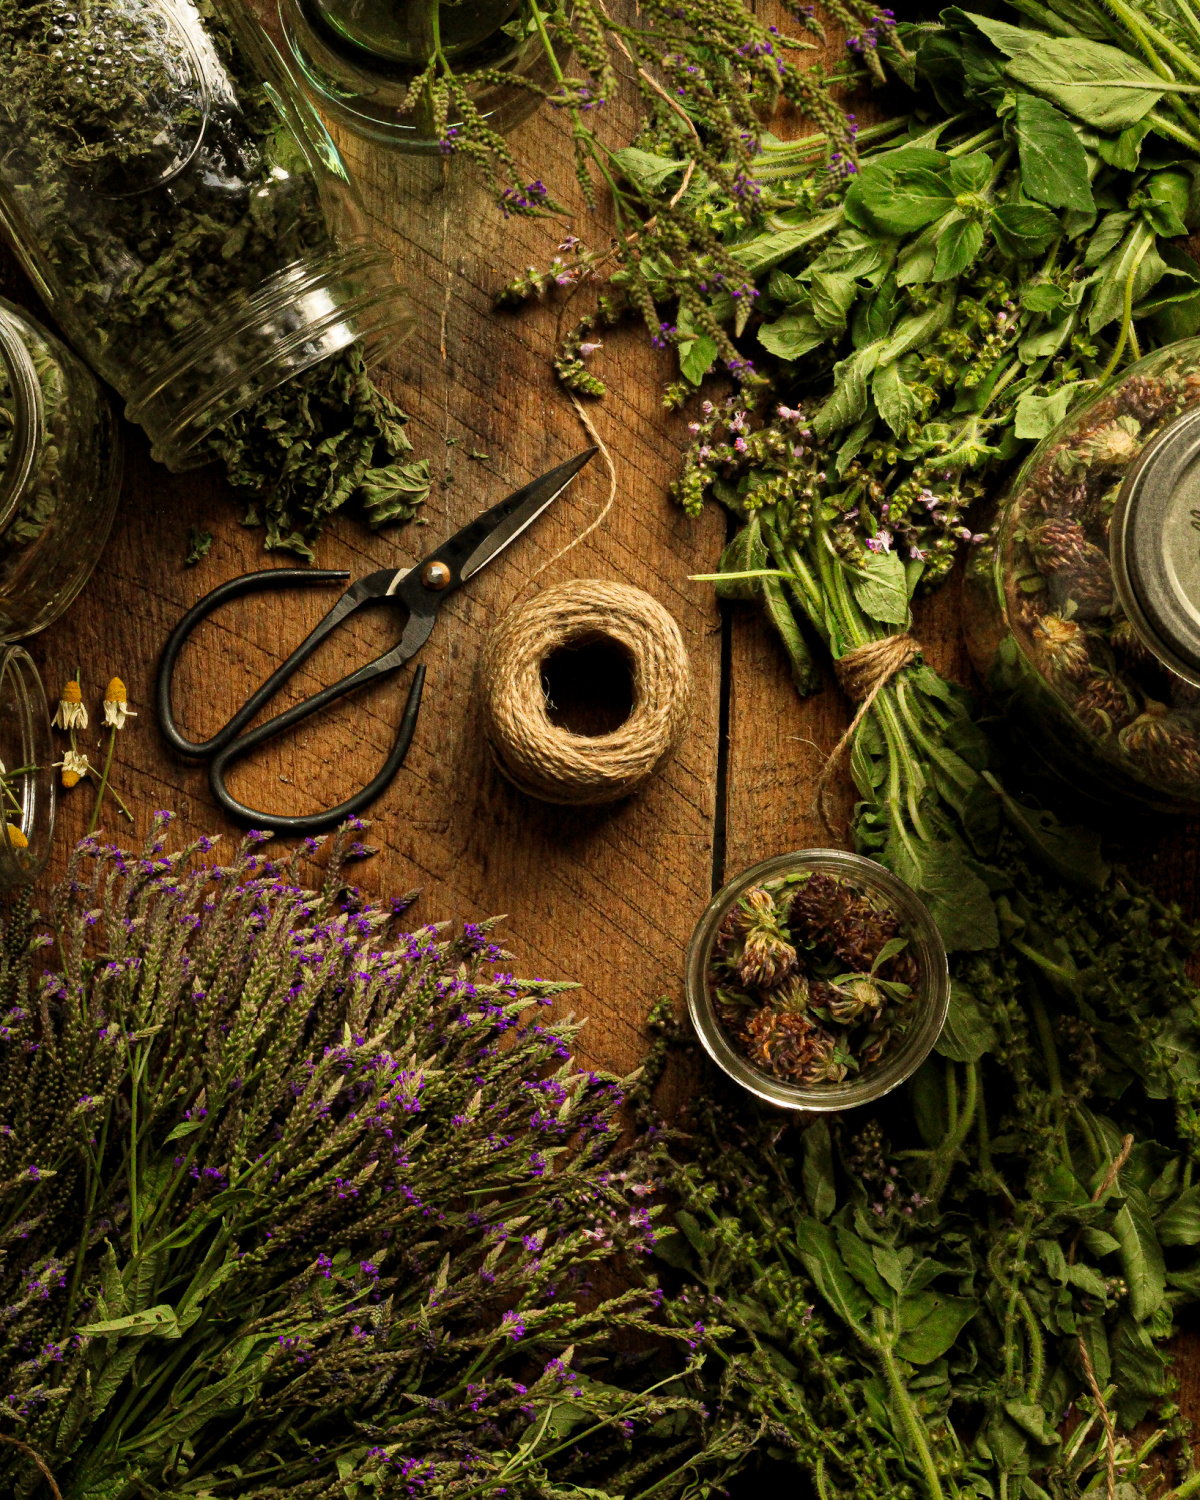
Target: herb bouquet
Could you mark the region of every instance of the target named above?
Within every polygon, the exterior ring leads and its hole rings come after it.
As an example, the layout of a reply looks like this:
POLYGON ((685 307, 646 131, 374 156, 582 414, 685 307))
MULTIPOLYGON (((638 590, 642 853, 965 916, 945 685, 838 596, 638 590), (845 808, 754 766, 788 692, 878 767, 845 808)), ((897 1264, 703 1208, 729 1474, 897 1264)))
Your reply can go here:
MULTIPOLYGON (((4 1200, 0 1356, 0 1473, 5 1494, 115 1500, 143 1497, 443 1495, 673 1495, 705 1465, 719 1473, 738 1448, 706 1443, 707 1421, 661 1335, 653 1278, 626 1272, 624 1291, 604 1301, 589 1278, 654 1244, 651 1186, 619 1152, 614 1118, 625 1084, 570 1066, 576 1024, 541 1022, 538 1009, 566 986, 514 978, 484 924, 449 939, 430 927, 394 935, 405 902, 374 908, 346 889, 340 868, 359 849, 340 834, 322 890, 304 889, 295 864, 268 861, 253 834, 228 867, 195 862, 207 843, 165 854, 165 813, 140 857, 86 839, 54 901, 54 938, 35 936, 27 908, 7 920, 0 967, 0 1176, 4 1200), (654 1335, 659 1367, 613 1342, 654 1335), (62 970, 39 975, 36 958, 54 944, 62 970)), ((695 1348, 695 1332, 667 1336, 695 1348)))

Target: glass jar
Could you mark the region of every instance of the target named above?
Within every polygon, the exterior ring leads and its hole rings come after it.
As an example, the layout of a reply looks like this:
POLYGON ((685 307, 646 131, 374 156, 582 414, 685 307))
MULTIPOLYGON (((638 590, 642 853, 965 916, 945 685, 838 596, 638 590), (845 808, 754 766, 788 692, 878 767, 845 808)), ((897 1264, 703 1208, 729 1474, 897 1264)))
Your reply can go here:
POLYGON ((393 278, 389 257, 368 235, 363 207, 330 138, 264 31, 238 0, 98 0, 85 8, 67 0, 0 0, 0 91, 22 107, 0 111, 0 223, 62 328, 83 356, 125 398, 128 418, 146 428, 156 457, 176 472, 209 460, 198 444, 215 427, 284 381, 361 339, 368 359, 378 359, 412 329, 413 317, 393 278))
POLYGON ((964 621, 972 660, 999 707, 1061 782, 1094 803, 1131 803, 1168 812, 1200 808, 1200 446, 1200 338, 1171 345, 1138 362, 1066 418, 1033 452, 1003 496, 993 523, 969 559, 964 587, 964 621))
POLYGON ((83 587, 99 559, 113 522, 122 474, 122 437, 111 404, 89 369, 24 311, 0 299, 0 643, 39 632, 62 614, 83 587))
MULTIPOLYGON (((556 80, 554 67, 526 0, 321 0, 278 0, 283 31, 310 99, 348 129, 362 136, 416 153, 446 152, 459 122, 451 117, 438 126, 427 90, 409 91, 438 54, 460 75, 486 69, 498 76, 469 89, 472 104, 490 128, 502 134, 533 113, 556 80)), ((560 68, 572 50, 566 41, 551 36, 554 55, 560 68)))
POLYGON ((20 646, 9 646, 0 653, 0 798, 4 804, 0 822, 0 888, 33 881, 41 873, 49 856, 55 820, 56 791, 53 764, 54 750, 48 706, 40 675, 28 654, 20 646))
MULTIPOLYGON (((788 853, 756 864, 726 884, 709 903, 690 941, 686 966, 686 995, 691 1018, 705 1051, 728 1076, 758 1098, 785 1108, 823 1112, 841 1110, 877 1100, 910 1078, 936 1044, 948 1013, 950 985, 946 951, 929 911, 909 886, 875 861, 841 850, 817 849, 788 853), (878 965, 865 993, 852 985, 840 992, 841 1020, 825 1015, 819 987, 830 977, 845 982, 851 964, 837 919, 811 944, 797 935, 796 899, 807 889, 810 906, 815 892, 811 877, 823 878, 822 902, 835 900, 837 890, 853 905, 847 916, 857 919, 856 942, 864 957, 878 965), (796 1031, 773 1042, 770 1027, 756 1026, 755 1054, 773 1058, 776 1072, 752 1058, 744 1040, 747 1005, 772 1024, 786 1011, 809 1055, 821 1060, 826 1077, 819 1082, 795 1082, 779 1073, 780 1047, 793 1044, 796 1031), (768 954, 746 981, 744 968, 730 996, 722 976, 729 969, 731 944, 744 943, 744 913, 769 898, 768 929, 777 918, 775 959, 768 954)), ((811 935, 811 913, 803 918, 805 938, 811 935)))

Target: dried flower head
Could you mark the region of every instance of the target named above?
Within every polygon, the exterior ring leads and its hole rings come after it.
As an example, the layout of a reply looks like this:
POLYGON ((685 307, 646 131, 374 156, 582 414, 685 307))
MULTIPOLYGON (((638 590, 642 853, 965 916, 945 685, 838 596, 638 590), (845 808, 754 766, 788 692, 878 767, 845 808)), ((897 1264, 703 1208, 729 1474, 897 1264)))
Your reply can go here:
POLYGON ((75 750, 67 750, 62 761, 54 763, 55 768, 61 768, 62 773, 61 781, 64 788, 73 789, 83 777, 91 772, 91 767, 86 754, 75 750))
POLYGON ((9 845, 15 850, 24 850, 28 848, 28 840, 21 828, 12 823, 6 823, 5 831, 9 845))
POLYGON ((1046 670, 1051 673, 1078 680, 1086 675, 1091 665, 1089 647, 1085 631, 1079 624, 1054 613, 1046 613, 1035 622, 1032 633, 1033 644, 1046 670))
POLYGON ((1087 540, 1083 527, 1074 518, 1050 518, 1026 531, 1026 543, 1039 571, 1055 580, 1057 591, 1064 601, 1069 598, 1090 609, 1103 609, 1111 606, 1114 591, 1109 560, 1106 552, 1087 540))
POLYGON ((89 720, 86 707, 83 703, 80 682, 76 679, 71 679, 66 683, 52 722, 54 726, 64 730, 77 729, 87 729, 89 720))
POLYGON ((1134 414, 1123 414, 1114 421, 1104 424, 1081 442, 1077 449, 1080 460, 1089 465, 1125 466, 1137 456, 1142 446, 1141 425, 1134 414))
POLYGON ((743 984, 753 988, 768 989, 782 981, 795 968, 796 952, 771 893, 761 887, 754 887, 741 898, 725 920, 723 934, 725 949, 743 984))
POLYGON ((136 712, 129 707, 125 685, 119 677, 113 677, 106 690, 104 701, 104 725, 123 730, 128 717, 136 716, 136 712))
POLYGON ((808 1086, 828 1081, 839 1082, 846 1076, 846 1065, 836 1060, 836 1042, 832 1034, 807 1016, 791 1012, 781 1013, 766 1005, 747 1024, 743 1037, 750 1060, 758 1067, 788 1081, 808 1086))
POLYGON ((1193 784, 1200 776, 1200 743, 1192 720, 1177 713, 1161 702, 1147 698, 1143 713, 1118 734, 1120 748, 1135 761, 1140 761, 1151 776, 1169 784, 1184 785, 1193 784))
POLYGON ((1102 735, 1111 735, 1117 733, 1132 721, 1137 711, 1137 705, 1131 692, 1117 675, 1096 669, 1087 677, 1083 690, 1073 704, 1075 713, 1093 732, 1102 735))
POLYGON ((827 986, 827 1002, 832 1019, 844 1025, 860 1020, 866 1011, 881 1012, 886 1002, 886 995, 877 982, 868 975, 861 975, 827 986))

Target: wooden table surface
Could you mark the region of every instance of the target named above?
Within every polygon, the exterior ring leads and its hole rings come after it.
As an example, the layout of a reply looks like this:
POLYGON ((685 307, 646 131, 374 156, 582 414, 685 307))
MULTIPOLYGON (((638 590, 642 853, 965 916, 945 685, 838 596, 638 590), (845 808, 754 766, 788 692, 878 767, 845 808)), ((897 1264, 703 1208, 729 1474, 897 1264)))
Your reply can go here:
MULTIPOLYGON (((598 459, 534 530, 452 600, 422 656, 429 669, 423 711, 406 766, 371 812, 377 857, 355 868, 364 889, 386 895, 420 887, 420 920, 504 915, 519 972, 580 981, 575 1008, 590 1018, 581 1053, 588 1062, 622 1070, 638 1065, 644 1013, 660 994, 680 997, 683 954, 697 916, 725 875, 782 850, 830 842, 811 810, 817 773, 847 723, 846 705, 833 685, 803 703, 792 689, 782 649, 753 605, 716 606, 710 587, 687 576, 713 568, 727 529, 715 505, 693 522, 668 497, 687 437, 686 415, 664 413, 660 393, 674 356, 651 348, 643 330, 607 332, 595 364, 610 392, 589 410, 616 463, 617 501, 599 529, 527 588, 532 573, 598 515, 609 481, 598 459), (642 793, 609 808, 574 810, 538 804, 512 788, 494 768, 481 731, 478 668, 487 633, 513 598, 567 578, 617 579, 648 590, 676 616, 695 674, 693 717, 676 757, 642 793)), ((611 223, 586 210, 573 179, 565 121, 545 110, 510 137, 520 165, 547 182, 575 210, 566 221, 503 218, 465 162, 411 158, 341 137, 373 224, 417 310, 417 330, 377 377, 411 415, 410 436, 435 478, 420 524, 374 533, 342 514, 317 545, 318 565, 362 572, 412 561, 481 510, 590 441, 550 368, 562 303, 494 312, 494 291, 529 263, 543 266, 567 231, 603 245, 611 223)), ((144 835, 157 807, 178 813, 177 836, 239 832, 212 801, 204 769, 180 761, 161 738, 150 702, 156 662, 168 632, 186 609, 217 583, 256 567, 294 565, 290 554, 267 554, 215 468, 175 477, 151 461, 141 432, 127 427, 127 474, 114 533, 87 588, 61 621, 30 643, 52 701, 79 665, 91 707, 112 675, 122 676, 138 716, 118 738, 113 780, 134 813, 134 830, 108 808, 103 826, 127 842, 144 835), (209 556, 191 570, 183 566, 192 522, 216 533, 209 556)), ((392 742, 407 688, 405 673, 273 742, 229 778, 237 796, 279 814, 315 810, 341 800, 373 775, 392 742)), ((214 732, 327 609, 329 590, 262 596, 228 606, 199 629, 181 661, 176 698, 181 723, 198 738, 214 732)), ((395 622, 378 613, 357 620, 317 654, 279 706, 360 665, 396 640, 395 622)), ((957 630, 957 590, 951 584, 918 610, 917 629, 933 665, 962 681, 968 671, 957 630)), ((1194 898, 1194 837, 1181 830, 1144 857, 1172 895, 1194 898)), ((94 793, 86 784, 62 797, 48 884, 89 822, 94 793)), ((615 143, 629 140, 636 120, 627 89, 604 123, 615 143)), ((0 292, 36 308, 31 290, 9 258, 0 259, 0 292)), ((565 315, 574 320, 593 293, 585 288, 565 315)), ((852 804, 848 781, 840 792, 843 818, 852 804)))

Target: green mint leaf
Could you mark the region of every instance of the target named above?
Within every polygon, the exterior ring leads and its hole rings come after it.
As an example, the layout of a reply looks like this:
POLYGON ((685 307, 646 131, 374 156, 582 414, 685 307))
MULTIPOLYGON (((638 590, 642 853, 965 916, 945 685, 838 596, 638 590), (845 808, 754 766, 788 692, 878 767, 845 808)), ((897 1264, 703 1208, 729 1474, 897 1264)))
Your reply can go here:
POLYGON ((847 219, 861 227, 873 228, 889 235, 905 235, 915 232, 946 213, 954 204, 947 171, 948 159, 944 157, 936 166, 915 159, 942 156, 938 153, 909 150, 892 153, 862 169, 846 196, 847 219))
POLYGON ((819 688, 823 679, 819 668, 788 601, 783 583, 779 578, 767 577, 760 580, 765 613, 779 635, 787 652, 794 685, 801 696, 807 696, 819 688))
POLYGON ((1171 1205, 1156 1221, 1157 1239, 1162 1246, 1188 1246, 1200 1243, 1200 1185, 1194 1185, 1185 1189, 1171 1205))
POLYGON ((850 574, 852 591, 860 608, 878 623, 906 626, 909 618, 907 582, 901 558, 894 552, 870 554, 864 565, 865 573, 850 574))
POLYGON ((1017 96, 1016 127, 1022 186, 1027 196, 1053 208, 1067 208, 1082 212, 1095 212, 1086 153, 1069 119, 1049 102, 1035 95, 1023 93, 1017 96))
POLYGON ((1040 282, 1026 285, 1020 295, 1021 306, 1027 311, 1034 313, 1045 313, 1057 309, 1063 302, 1065 295, 1064 289, 1050 282, 1040 282))
POLYGON ((817 437, 823 438, 860 420, 866 411, 868 396, 868 381, 879 359, 880 345, 872 344, 858 351, 834 367, 835 388, 812 420, 812 430, 817 437))
POLYGON ((977 219, 954 214, 945 221, 937 243, 937 253, 931 280, 941 282, 955 278, 972 264, 982 248, 985 235, 983 224, 977 219))
MULTIPOLYGON (((726 546, 721 555, 717 572, 738 574, 762 570, 772 566, 762 532, 761 518, 756 512, 726 546)), ((726 582, 719 582, 714 585, 714 591, 718 598, 748 601, 759 598, 763 579, 736 578, 726 582)))
POLYGON ((984 151, 976 151, 960 158, 954 158, 950 165, 950 183, 952 192, 956 195, 971 192, 982 192, 990 179, 993 170, 991 158, 984 151))
POLYGON ((1064 418, 1071 404, 1074 391, 1071 385, 1061 387, 1048 395, 1041 395, 1034 391, 1026 391, 1019 399, 1014 410, 1014 434, 1020 440, 1039 440, 1051 432, 1064 418))
POLYGON ((872 396, 879 414, 896 437, 902 437, 910 422, 924 411, 924 400, 902 373, 902 362, 894 362, 875 372, 872 382, 872 396))
POLYGON ((1042 45, 1022 55, 1011 57, 1004 70, 1014 81, 1041 94, 1083 122, 1103 131, 1120 131, 1139 122, 1160 100, 1167 87, 1148 67, 1118 49, 1080 38, 1042 38, 1042 45))
POLYGON ((1154 241, 1154 231, 1140 219, 1130 231, 1121 245, 1108 256, 1098 269, 1097 280, 1088 317, 1088 330, 1094 335, 1123 316, 1126 289, 1131 273, 1133 277, 1132 303, 1137 306, 1165 273, 1166 265, 1151 243, 1149 250, 1145 248, 1147 240, 1154 241))
POLYGON ((759 343, 771 353, 782 359, 793 360, 826 342, 830 336, 806 308, 789 310, 773 321, 760 326, 757 335, 759 343))
POLYGON ((687 160, 672 160, 629 146, 616 151, 613 156, 624 175, 646 193, 651 194, 658 192, 673 175, 686 169, 687 160))
POLYGON ((847 314, 859 294, 859 288, 853 277, 843 272, 826 271, 813 274, 811 281, 811 302, 812 312, 818 324, 829 333, 839 333, 845 329, 847 314))
POLYGON ((716 342, 706 334, 700 334, 696 338, 684 341, 677 346, 680 372, 691 384, 698 386, 717 360, 719 352, 716 342))
POLYGON ((974 1300, 926 1290, 905 1296, 901 1304, 901 1320, 904 1330, 894 1346, 896 1354, 914 1364, 929 1364, 940 1358, 953 1346, 959 1335, 978 1310, 978 1305, 974 1300))
POLYGON ((992 231, 1001 253, 1014 259, 1028 259, 1043 253, 1062 231, 1057 216, 1048 209, 1039 205, 1008 204, 995 209, 990 217, 992 231))
POLYGON ((802 1155, 802 1186, 811 1212, 819 1219, 827 1219, 833 1213, 837 1202, 835 1169, 831 1134, 825 1118, 819 1118, 801 1134, 802 1155))
POLYGON ((998 1045, 998 1036, 991 1022, 984 1014, 971 992, 957 980, 952 982, 950 1003, 946 1022, 936 1045, 936 1052, 950 1060, 963 1063, 975 1062, 998 1045))
POLYGON ((1098 141, 1097 150, 1102 161, 1118 170, 1132 172, 1137 170, 1143 141, 1153 128, 1151 120, 1145 117, 1121 131, 1115 138, 1102 136, 1098 141))
POLYGON ((1127 1201, 1114 1217, 1111 1232, 1118 1242, 1122 1273, 1128 1287, 1128 1304, 1130 1313, 1137 1322, 1143 1323, 1159 1308, 1165 1293, 1165 1264, 1163 1254, 1154 1228, 1145 1194, 1139 1188, 1127 1186, 1122 1182, 1120 1188, 1127 1201))

